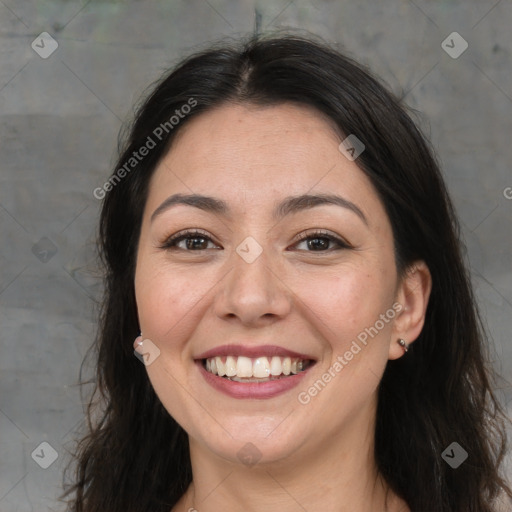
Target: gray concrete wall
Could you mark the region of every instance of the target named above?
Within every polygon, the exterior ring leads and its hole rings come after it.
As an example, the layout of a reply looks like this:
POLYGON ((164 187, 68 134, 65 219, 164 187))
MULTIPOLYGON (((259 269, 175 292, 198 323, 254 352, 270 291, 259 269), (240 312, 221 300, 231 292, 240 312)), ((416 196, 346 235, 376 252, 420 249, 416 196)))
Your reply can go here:
POLYGON ((61 474, 74 430, 83 418, 81 398, 76 385, 80 363, 95 333, 96 305, 102 286, 95 271, 94 238, 100 203, 91 192, 105 181, 114 158, 118 129, 145 87, 184 54, 224 35, 242 35, 254 29, 257 10, 262 31, 283 28, 305 29, 342 44, 349 53, 378 72, 396 92, 403 92, 409 105, 423 113, 417 118, 430 136, 442 163, 446 179, 462 220, 476 292, 494 342, 492 349, 493 362, 504 377, 500 397, 510 408, 512 372, 511 316, 512 304, 512 188, 512 91, 511 38, 512 4, 508 1, 312 0, 72 1, 0 0, 0 422, 0 512, 62 510, 54 497, 60 492, 61 474), (54 42, 41 39, 41 32, 48 32, 59 44, 52 54, 54 42), (52 463, 52 447, 59 456, 46 470, 41 467, 52 463))

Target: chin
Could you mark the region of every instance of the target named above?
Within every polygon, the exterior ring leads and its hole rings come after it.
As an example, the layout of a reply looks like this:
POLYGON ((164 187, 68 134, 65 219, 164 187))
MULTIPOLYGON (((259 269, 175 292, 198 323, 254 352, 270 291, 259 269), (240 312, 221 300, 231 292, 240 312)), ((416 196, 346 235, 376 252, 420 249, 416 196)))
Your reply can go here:
POLYGON ((306 434, 302 429, 296 429, 291 425, 281 431, 279 425, 283 418, 276 419, 267 417, 259 420, 253 418, 233 418, 226 417, 223 425, 229 425, 229 429, 224 430, 223 426, 210 424, 205 430, 206 423, 202 423, 202 428, 198 432, 191 434, 195 441, 216 455, 233 463, 246 465, 279 463, 295 454, 304 441, 306 434))

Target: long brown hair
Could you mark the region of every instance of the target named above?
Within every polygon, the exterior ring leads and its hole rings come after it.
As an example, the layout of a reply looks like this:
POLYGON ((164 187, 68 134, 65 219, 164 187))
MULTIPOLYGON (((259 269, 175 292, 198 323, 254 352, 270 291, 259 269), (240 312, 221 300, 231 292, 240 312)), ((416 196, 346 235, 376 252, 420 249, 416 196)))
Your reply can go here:
POLYGON ((486 338, 461 253, 460 228, 433 152, 399 100, 389 93, 366 69, 322 42, 293 36, 272 38, 260 37, 212 48, 187 58, 161 80, 139 109, 122 147, 101 210, 99 246, 105 270, 105 292, 99 332, 91 353, 96 360, 97 374, 88 410, 88 432, 76 445, 76 467, 71 484, 62 497, 69 497, 70 512, 166 512, 178 502, 192 480, 187 434, 165 410, 151 385, 144 367, 133 355, 132 343, 139 331, 134 290, 136 251, 150 177, 176 135, 189 120, 214 107, 229 101, 265 105, 292 102, 313 107, 333 120, 343 134, 356 134, 366 147, 357 162, 374 185, 387 211, 393 230, 397 267, 401 276, 414 260, 424 260, 430 269, 433 285, 423 330, 405 357, 388 363, 378 390, 375 455, 378 468, 389 487, 405 500, 413 512, 491 512, 500 493, 512 499, 512 492, 499 471, 506 451, 505 414, 493 392, 493 371, 487 360, 486 338), (455 470, 442 459, 442 453, 454 440, 469 453, 468 460, 455 470), (151 135, 156 145, 120 179, 118 172, 151 135), (168 123, 171 116, 193 98, 197 103, 176 126, 168 123), (159 136, 154 135, 158 126, 166 126, 159 136))

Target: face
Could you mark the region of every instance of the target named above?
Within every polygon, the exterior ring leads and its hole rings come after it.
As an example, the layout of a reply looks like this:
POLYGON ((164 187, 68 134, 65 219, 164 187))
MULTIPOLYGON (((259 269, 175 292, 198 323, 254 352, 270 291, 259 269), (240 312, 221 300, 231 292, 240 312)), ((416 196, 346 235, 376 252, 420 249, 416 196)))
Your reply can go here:
POLYGON ((370 431, 375 413, 377 387, 388 359, 393 356, 396 318, 400 310, 391 225, 376 192, 365 174, 337 148, 342 140, 328 120, 309 108, 286 105, 264 107, 226 105, 201 115, 186 125, 152 177, 141 229, 134 286, 144 344, 158 347, 159 355, 146 368, 153 387, 169 414, 188 432, 192 447, 237 463, 245 456, 260 459, 261 463, 302 458, 329 447, 335 438, 348 438, 370 431), (175 194, 213 197, 189 204, 177 202, 175 194), (331 203, 317 198, 331 196, 331 203), (215 375, 226 371, 230 377, 215 375))

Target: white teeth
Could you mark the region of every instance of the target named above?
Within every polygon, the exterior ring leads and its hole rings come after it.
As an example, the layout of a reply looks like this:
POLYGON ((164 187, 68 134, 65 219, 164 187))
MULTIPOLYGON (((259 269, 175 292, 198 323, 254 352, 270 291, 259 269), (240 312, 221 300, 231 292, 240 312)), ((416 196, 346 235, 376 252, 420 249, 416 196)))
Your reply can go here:
POLYGON ((289 375, 291 371, 291 358, 289 357, 285 357, 282 362, 282 373, 285 375, 289 375))
POLYGON ((227 374, 226 373, 225 365, 222 361, 220 356, 219 358, 218 356, 214 358, 215 360, 216 365, 217 373, 219 376, 223 376, 227 374))
POLYGON ((241 377, 253 377, 253 365, 251 359, 247 357, 238 357, 236 365, 236 376, 241 377))
POLYGON ((226 361, 225 368, 226 376, 231 377, 235 376, 237 372, 237 364, 235 358, 232 356, 227 356, 226 361))
POLYGON ((258 378, 267 378, 270 374, 270 365, 267 357, 260 357, 255 360, 253 364, 252 376, 258 378))
MULTIPOLYGON (((229 377, 233 380, 248 381, 248 379, 261 379, 268 380, 272 378, 276 378, 282 375, 287 376, 291 374, 296 374, 304 370, 307 365, 307 361, 295 358, 274 356, 270 359, 264 356, 252 359, 244 356, 231 356, 223 357, 217 356, 206 360, 205 367, 207 371, 216 375, 229 377)), ((256 382, 258 380, 250 380, 256 382)))
POLYGON ((282 371, 281 357, 273 356, 271 360, 270 367, 270 371, 271 375, 276 376, 281 375, 282 371))

